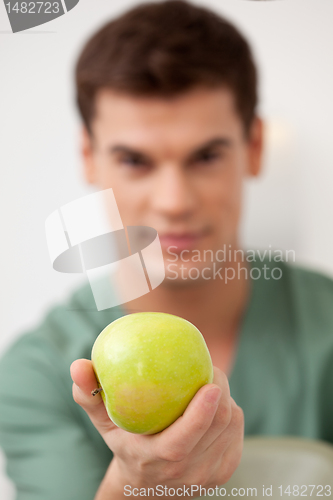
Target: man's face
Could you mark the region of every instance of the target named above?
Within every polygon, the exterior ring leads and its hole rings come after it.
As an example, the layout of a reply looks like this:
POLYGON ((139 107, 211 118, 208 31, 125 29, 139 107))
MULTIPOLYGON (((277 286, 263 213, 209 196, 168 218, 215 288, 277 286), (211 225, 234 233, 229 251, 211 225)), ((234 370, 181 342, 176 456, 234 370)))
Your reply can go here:
POLYGON ((238 229, 241 210, 243 181, 246 176, 257 174, 259 170, 262 145, 262 134, 260 120, 255 120, 249 137, 245 137, 243 124, 236 110, 232 92, 224 88, 214 89, 195 89, 173 98, 140 98, 104 90, 99 92, 96 98, 95 114, 92 124, 92 138, 84 132, 83 151, 87 180, 101 190, 112 187, 124 225, 144 225, 153 227, 158 231, 164 255, 167 273, 169 268, 175 270, 181 265, 188 269, 194 266, 199 269, 211 264, 211 256, 224 247, 237 247, 238 229))

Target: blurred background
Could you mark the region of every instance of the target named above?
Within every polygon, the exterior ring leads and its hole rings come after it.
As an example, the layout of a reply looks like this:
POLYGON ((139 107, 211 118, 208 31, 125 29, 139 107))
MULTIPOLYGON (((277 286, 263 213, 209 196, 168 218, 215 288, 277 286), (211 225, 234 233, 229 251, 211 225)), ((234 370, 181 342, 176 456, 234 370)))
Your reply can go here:
MULTIPOLYGON (((79 150, 79 136, 80 124, 75 110, 73 84, 73 66, 80 48, 88 36, 107 20, 139 2, 126 0, 80 0, 79 4, 67 14, 51 22, 25 32, 11 34, 4 3, 0 3, 0 170, 1 280, 0 355, 6 347, 29 328, 34 326, 53 303, 63 300, 84 278, 80 276, 56 273, 51 267, 44 232, 44 220, 55 209, 89 192, 83 181, 79 150)), ((260 111, 266 122, 265 168, 260 179, 247 183, 242 230, 243 245, 250 248, 276 248, 296 251, 296 263, 318 269, 333 276, 333 195, 333 133, 332 128, 333 106, 333 33, 332 28, 333 0, 280 0, 265 2, 245 0, 200 0, 203 4, 225 15, 243 31, 252 44, 260 72, 260 111)), ((4 475, 5 460, 0 451, 0 499, 7 500, 14 498, 14 489, 4 475)))

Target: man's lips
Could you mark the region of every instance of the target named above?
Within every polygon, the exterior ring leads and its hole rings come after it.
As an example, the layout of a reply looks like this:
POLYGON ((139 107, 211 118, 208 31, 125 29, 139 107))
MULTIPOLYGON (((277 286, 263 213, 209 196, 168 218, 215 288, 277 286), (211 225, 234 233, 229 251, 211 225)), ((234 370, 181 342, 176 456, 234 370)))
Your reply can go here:
POLYGON ((194 233, 174 234, 171 233, 167 234, 159 234, 159 238, 161 243, 162 249, 166 250, 170 247, 177 247, 170 249, 176 253, 186 249, 193 249, 198 242, 203 236, 203 233, 194 233))

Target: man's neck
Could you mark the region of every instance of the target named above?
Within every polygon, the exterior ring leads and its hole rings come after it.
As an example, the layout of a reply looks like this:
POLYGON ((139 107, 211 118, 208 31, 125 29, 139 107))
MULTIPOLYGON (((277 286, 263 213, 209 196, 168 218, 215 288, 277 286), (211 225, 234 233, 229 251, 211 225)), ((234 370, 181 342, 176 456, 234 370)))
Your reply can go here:
MULTIPOLYGON (((245 278, 244 274, 227 282, 221 279, 214 279, 198 282, 193 282, 188 287, 181 284, 170 286, 164 283, 149 293, 127 304, 125 308, 128 313, 142 311, 163 312, 183 317, 194 324, 203 334, 206 341, 229 336, 233 333, 237 332, 249 300, 249 281, 245 278)), ((225 265, 237 267, 237 262, 225 265)))

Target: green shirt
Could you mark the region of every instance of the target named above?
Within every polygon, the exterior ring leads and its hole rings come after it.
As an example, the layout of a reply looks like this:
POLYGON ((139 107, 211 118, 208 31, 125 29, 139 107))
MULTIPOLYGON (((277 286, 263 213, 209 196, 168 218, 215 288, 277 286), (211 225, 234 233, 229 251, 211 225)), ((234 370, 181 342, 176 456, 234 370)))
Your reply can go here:
MULTIPOLYGON (((75 292, 67 303, 52 308, 38 328, 23 335, 6 353, 0 363, 0 443, 7 456, 9 477, 17 484, 18 500, 92 500, 112 458, 112 454, 84 412, 72 399, 72 384, 69 372, 70 365, 76 358, 89 358, 94 341, 102 329, 113 320, 124 314, 120 307, 98 312, 88 285, 75 292)), ((253 279, 250 301, 242 323, 236 360, 230 378, 231 395, 245 412, 245 434, 295 435, 326 440, 333 443, 333 281, 323 275, 281 263, 265 263, 269 266, 282 268, 282 279, 253 279)))

